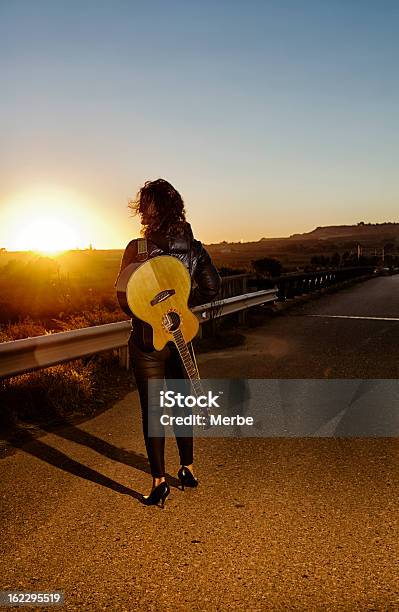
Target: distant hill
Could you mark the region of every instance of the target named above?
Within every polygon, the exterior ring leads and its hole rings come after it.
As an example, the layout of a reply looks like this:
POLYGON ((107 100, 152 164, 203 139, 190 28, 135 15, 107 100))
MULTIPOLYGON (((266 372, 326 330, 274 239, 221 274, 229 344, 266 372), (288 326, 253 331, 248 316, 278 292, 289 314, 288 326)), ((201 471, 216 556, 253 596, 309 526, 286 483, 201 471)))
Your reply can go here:
POLYGON ((399 223, 389 222, 373 224, 360 222, 356 225, 343 225, 318 227, 311 231, 306 233, 290 235, 290 239, 299 240, 328 240, 340 238, 343 239, 357 239, 377 238, 386 236, 392 238, 390 239, 399 237, 399 223))
POLYGON ((399 256, 399 223, 390 222, 373 224, 361 222, 355 225, 342 225, 318 227, 308 233, 296 234, 289 237, 269 238, 262 238, 257 241, 237 243, 223 241, 222 243, 206 245, 212 258, 218 267, 251 270, 252 262, 257 259, 266 257, 278 259, 284 266, 285 271, 291 271, 302 270, 312 265, 311 260, 316 256, 330 258, 338 256, 358 258, 358 245, 360 245, 362 257, 381 257, 382 253, 399 256))

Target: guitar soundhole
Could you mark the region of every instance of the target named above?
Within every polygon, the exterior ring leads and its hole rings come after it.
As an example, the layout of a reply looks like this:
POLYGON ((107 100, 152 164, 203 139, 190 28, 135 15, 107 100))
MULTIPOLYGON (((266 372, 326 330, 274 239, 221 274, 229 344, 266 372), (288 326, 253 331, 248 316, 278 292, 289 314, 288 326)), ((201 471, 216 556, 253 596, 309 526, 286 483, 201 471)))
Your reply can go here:
POLYGON ((165 315, 164 320, 165 327, 171 332, 175 331, 179 328, 180 324, 180 317, 178 313, 174 311, 170 311, 165 315))

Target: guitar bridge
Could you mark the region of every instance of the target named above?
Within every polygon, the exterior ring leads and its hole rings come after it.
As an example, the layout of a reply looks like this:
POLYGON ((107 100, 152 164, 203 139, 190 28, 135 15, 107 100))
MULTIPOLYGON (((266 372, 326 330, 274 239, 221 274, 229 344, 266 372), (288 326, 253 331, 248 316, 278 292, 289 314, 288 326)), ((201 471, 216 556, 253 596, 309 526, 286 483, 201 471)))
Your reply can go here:
POLYGON ((170 290, 165 290, 160 292, 151 300, 150 305, 154 306, 165 300, 176 293, 174 289, 168 289, 170 290))

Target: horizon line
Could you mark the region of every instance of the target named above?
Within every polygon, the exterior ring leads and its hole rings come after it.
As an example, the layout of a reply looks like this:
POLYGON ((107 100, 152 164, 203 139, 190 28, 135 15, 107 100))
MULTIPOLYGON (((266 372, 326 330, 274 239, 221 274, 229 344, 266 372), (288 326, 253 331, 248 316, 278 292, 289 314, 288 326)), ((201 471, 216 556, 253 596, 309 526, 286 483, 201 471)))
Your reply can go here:
MULTIPOLYGON (((288 240, 295 237, 306 236, 318 230, 332 228, 349 228, 374 227, 399 225, 399 221, 366 222, 361 221, 355 224, 344 224, 334 225, 316 226, 311 230, 304 232, 296 232, 286 236, 263 236, 260 238, 251 240, 251 239, 228 240, 224 239, 217 242, 212 242, 202 241, 203 244, 209 246, 213 245, 232 244, 245 244, 276 240, 288 240)), ((90 241, 87 246, 78 246, 70 248, 55 250, 24 249, 10 249, 6 247, 0 247, 0 253, 50 253, 57 255, 64 253, 76 251, 115 251, 124 250, 127 246, 109 247, 97 247, 90 241)))

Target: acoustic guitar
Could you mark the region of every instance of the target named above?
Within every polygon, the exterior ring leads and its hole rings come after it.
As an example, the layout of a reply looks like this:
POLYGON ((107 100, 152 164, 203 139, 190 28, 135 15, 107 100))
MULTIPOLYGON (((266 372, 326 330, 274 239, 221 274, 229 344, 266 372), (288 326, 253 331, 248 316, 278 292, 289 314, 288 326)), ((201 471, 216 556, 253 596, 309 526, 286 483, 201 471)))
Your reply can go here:
MULTIPOLYGON (((170 255, 160 255, 141 262, 132 263, 125 267, 118 278, 116 287, 119 304, 126 314, 136 317, 147 323, 152 327, 154 348, 159 351, 170 341, 173 341, 177 348, 196 397, 204 394, 198 370, 193 361, 187 345, 196 335, 199 329, 199 322, 197 318, 190 310, 188 306, 188 300, 191 288, 191 279, 188 270, 180 260, 170 255)), ((203 407, 201 411, 206 429, 210 426, 210 417, 208 409, 203 407)))

